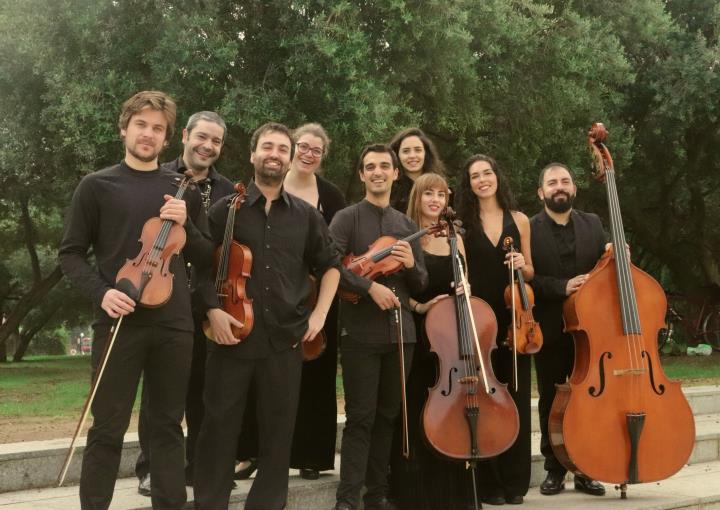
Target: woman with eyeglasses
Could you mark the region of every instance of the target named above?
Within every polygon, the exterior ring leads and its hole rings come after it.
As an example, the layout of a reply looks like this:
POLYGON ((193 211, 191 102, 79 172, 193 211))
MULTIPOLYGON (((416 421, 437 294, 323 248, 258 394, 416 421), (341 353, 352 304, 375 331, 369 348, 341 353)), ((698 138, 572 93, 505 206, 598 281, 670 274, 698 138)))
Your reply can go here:
MULTIPOLYGON (((337 339, 337 302, 329 310, 324 329, 327 339, 327 346, 324 353, 316 360, 304 362, 299 402, 291 456, 291 467, 300 470, 301 477, 308 479, 317 479, 320 471, 332 470, 334 465, 337 414, 336 395, 337 339)), ((299 126, 294 132, 296 146, 293 160, 284 182, 285 190, 316 207, 328 225, 336 212, 345 207, 345 201, 339 189, 319 174, 322 161, 329 149, 330 138, 320 124, 310 123, 299 126)))
MULTIPOLYGON (((407 209, 410 192, 416 179, 427 172, 433 172, 445 176, 445 167, 439 156, 434 144, 420 128, 409 128, 401 131, 394 136, 389 144, 398 156, 400 164, 400 175, 393 185, 391 196, 391 206, 404 213, 407 209)), ((448 203, 452 205, 452 200, 448 203)))

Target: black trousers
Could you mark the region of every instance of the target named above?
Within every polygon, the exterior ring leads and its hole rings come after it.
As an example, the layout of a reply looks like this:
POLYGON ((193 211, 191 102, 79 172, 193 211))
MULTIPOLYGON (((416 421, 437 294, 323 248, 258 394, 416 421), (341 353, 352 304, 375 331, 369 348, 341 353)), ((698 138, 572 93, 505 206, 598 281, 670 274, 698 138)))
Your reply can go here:
POLYGON ((291 453, 291 467, 297 469, 308 468, 320 471, 333 469, 334 465, 337 422, 337 399, 336 384, 337 362, 337 303, 334 303, 329 311, 324 329, 327 339, 326 351, 317 359, 303 363, 300 397, 291 453))
POLYGON ((481 496, 501 496, 505 497, 524 496, 528 491, 531 473, 531 437, 530 414, 531 386, 530 382, 531 356, 517 354, 517 364, 518 386, 517 391, 513 387, 513 352, 503 345, 493 351, 492 356, 493 370, 497 379, 501 382, 508 383, 508 389, 518 410, 519 418, 519 430, 517 439, 510 448, 496 457, 478 463, 478 469, 477 473, 478 487, 481 496))
MULTIPOLYGON (((368 489, 364 497, 366 509, 388 494, 388 468, 395 421, 401 410, 401 386, 398 348, 396 344, 367 344, 345 336, 341 349, 341 360, 345 398, 346 423, 342 437, 340 483, 337 490, 337 501, 346 503, 355 509, 363 484, 368 489)), ((404 344, 405 372, 409 373, 413 356, 414 344, 404 344)))
MULTIPOLYGON (((139 326, 123 324, 120 329, 92 406, 93 424, 88 433, 87 444, 83 458, 80 486, 80 497, 82 510, 107 509, 111 502, 121 456, 124 435, 128 427, 140 377, 144 373, 148 396, 154 404, 148 410, 148 420, 151 429, 149 451, 153 459, 151 473, 153 482, 152 503, 154 509, 181 509, 186 501, 183 464, 183 435, 181 426, 191 359, 192 333, 159 326, 139 326)), ((109 339, 107 326, 95 327, 92 360, 94 373, 98 368, 99 359, 109 339)))
POLYGON ((245 359, 234 357, 218 350, 210 350, 207 355, 205 389, 204 393, 205 413, 196 447, 194 480, 195 508, 202 510, 227 510, 233 479, 233 470, 238 437, 251 386, 254 385, 257 411, 259 439, 258 470, 245 505, 246 510, 281 510, 286 504, 288 489, 290 450, 297 408, 302 362, 300 348, 276 352, 264 359, 245 359))
POLYGON ((556 459, 549 440, 548 423, 550 412, 556 391, 555 385, 565 383, 573 368, 574 360, 574 343, 571 335, 564 334, 552 343, 545 343, 540 351, 534 355, 539 398, 538 409, 541 434, 541 451, 545 459, 544 464, 545 471, 563 474, 568 470, 556 459))

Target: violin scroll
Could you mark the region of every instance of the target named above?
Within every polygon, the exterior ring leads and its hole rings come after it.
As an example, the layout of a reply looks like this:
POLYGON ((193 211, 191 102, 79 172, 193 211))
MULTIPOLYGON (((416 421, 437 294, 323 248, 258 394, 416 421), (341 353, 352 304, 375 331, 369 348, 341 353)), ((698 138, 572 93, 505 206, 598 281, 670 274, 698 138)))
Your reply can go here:
POLYGON ((588 133, 588 144, 593 162, 593 175, 599 182, 604 183, 606 178, 606 171, 614 171, 614 165, 612 157, 607 147, 604 143, 609 134, 603 123, 593 123, 588 133))

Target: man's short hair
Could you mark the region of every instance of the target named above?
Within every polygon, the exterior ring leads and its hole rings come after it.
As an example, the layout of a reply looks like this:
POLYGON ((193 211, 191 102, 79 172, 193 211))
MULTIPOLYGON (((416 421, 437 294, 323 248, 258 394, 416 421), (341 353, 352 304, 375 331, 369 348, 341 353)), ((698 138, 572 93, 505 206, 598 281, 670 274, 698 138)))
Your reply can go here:
POLYGON ((252 153, 256 151, 259 138, 263 135, 270 132, 278 132, 287 136, 290 143, 290 159, 293 160, 295 145, 291 130, 283 124, 272 122, 268 122, 256 129, 252 135, 250 141, 250 148, 252 153))
POLYGON ((220 126, 223 130, 223 142, 226 135, 227 129, 225 121, 217 113, 210 111, 201 111, 195 113, 190 116, 187 122, 186 129, 189 134, 197 125, 201 121, 206 121, 214 123, 220 126))
POLYGON ((539 175, 538 188, 542 188, 544 180, 544 177, 548 170, 552 169, 557 167, 565 169, 569 174, 573 183, 575 179, 573 172, 568 166, 562 163, 556 162, 551 162, 544 167, 541 171, 539 175))
POLYGON ((363 172, 363 162, 364 158, 367 154, 371 152, 382 153, 386 153, 390 154, 392 160, 393 168, 399 169, 399 162, 398 158, 396 154, 390 146, 386 144, 377 143, 373 144, 370 144, 364 147, 359 157, 357 166, 358 172, 363 172))
POLYGON ((163 113, 167 122, 166 136, 165 141, 174 135, 177 110, 176 105, 170 96, 163 92, 159 91, 142 91, 137 93, 123 103, 118 122, 119 129, 124 130, 128 127, 131 117, 147 107, 163 113))

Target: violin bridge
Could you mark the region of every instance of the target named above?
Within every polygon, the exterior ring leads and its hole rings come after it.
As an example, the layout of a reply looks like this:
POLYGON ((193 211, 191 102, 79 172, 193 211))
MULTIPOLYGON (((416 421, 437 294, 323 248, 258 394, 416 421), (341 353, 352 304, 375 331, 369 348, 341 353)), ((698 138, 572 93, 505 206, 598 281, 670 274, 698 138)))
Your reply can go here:
POLYGON ((641 375, 647 372, 647 368, 632 368, 630 369, 617 369, 613 370, 613 375, 617 376, 630 375, 641 375))
POLYGON ((475 376, 464 376, 466 377, 461 377, 458 382, 461 384, 471 384, 475 385, 479 383, 479 378, 475 376))

